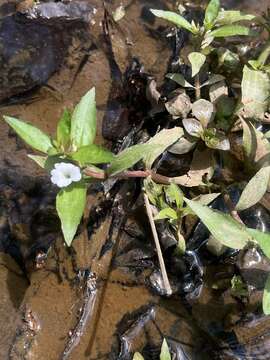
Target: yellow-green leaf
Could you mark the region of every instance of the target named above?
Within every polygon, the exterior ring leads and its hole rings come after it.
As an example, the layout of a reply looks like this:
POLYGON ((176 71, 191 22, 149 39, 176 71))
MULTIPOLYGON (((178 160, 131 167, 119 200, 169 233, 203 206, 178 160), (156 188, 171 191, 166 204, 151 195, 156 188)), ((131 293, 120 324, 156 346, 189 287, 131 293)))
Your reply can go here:
POLYGON ((253 34, 248 27, 243 26, 239 25, 224 25, 226 26, 222 26, 211 32, 211 36, 215 38, 220 37, 228 37, 240 35, 245 36, 249 36, 253 34))
POLYGON ((205 12, 204 24, 205 26, 208 30, 212 28, 218 15, 220 8, 220 1, 218 0, 211 0, 208 5, 205 12))
POLYGON ((44 153, 48 153, 49 149, 53 147, 51 140, 48 135, 47 135, 37 128, 32 125, 17 119, 13 117, 5 116, 4 115, 4 119, 22 139, 29 145, 33 148, 39 151, 44 153))
POLYGON ((206 60, 206 56, 199 52, 193 52, 189 54, 188 58, 191 64, 192 68, 192 77, 193 77, 198 74, 204 64, 206 60))
POLYGON ((89 164, 95 164, 108 163, 112 161, 114 157, 112 153, 108 150, 98 145, 93 144, 85 146, 81 147, 80 147, 78 151, 70 155, 71 158, 76 161, 80 163, 81 167, 82 166, 89 164))
POLYGON ((168 345, 166 339, 164 339, 162 344, 160 356, 160 360, 171 360, 171 357, 168 345))
POLYGON ((168 21, 176 25, 181 28, 183 28, 193 33, 195 33, 195 30, 191 23, 190 23, 182 16, 174 12, 161 10, 150 9, 151 12, 156 16, 163 19, 168 21))
POLYGON ((74 148, 77 149, 83 146, 92 144, 95 138, 96 134, 96 111, 95 92, 95 88, 93 88, 85 94, 81 99, 77 106, 76 106, 72 115, 71 126, 71 141, 74 148))
POLYGON ((248 183, 243 191, 239 200, 236 206, 236 210, 241 211, 246 209, 254 205, 259 202, 264 195, 267 190, 268 185, 270 178, 270 166, 266 166, 266 167, 261 168, 255 175, 248 183))
POLYGON ((61 226, 65 241, 68 246, 70 246, 75 235, 79 224, 83 215, 86 199, 86 185, 79 183, 73 183, 66 188, 62 189, 58 194, 56 200, 56 207, 58 215, 61 221, 61 226))
POLYGON ((214 210, 195 201, 185 199, 186 203, 191 209, 201 220, 216 239, 222 244, 231 248, 240 249, 244 247, 248 242, 252 240, 252 236, 248 233, 243 225, 239 223, 230 216, 221 212, 214 210))
POLYGON ((60 147, 64 147, 64 148, 68 146, 70 141, 71 121, 71 115, 69 111, 67 110, 66 109, 63 113, 61 118, 57 126, 57 142, 60 147))

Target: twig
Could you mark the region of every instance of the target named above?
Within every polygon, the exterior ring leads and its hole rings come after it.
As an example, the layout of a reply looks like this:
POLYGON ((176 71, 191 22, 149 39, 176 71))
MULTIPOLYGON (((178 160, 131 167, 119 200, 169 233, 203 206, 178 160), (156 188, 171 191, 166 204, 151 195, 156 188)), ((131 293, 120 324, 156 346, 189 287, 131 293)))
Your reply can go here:
POLYGON ((147 213, 151 227, 152 232, 154 239, 157 251, 160 267, 164 285, 166 292, 167 295, 171 295, 172 291, 167 274, 163 257, 157 232, 153 217, 152 210, 149 201, 148 197, 144 192, 144 200, 146 208, 147 213))

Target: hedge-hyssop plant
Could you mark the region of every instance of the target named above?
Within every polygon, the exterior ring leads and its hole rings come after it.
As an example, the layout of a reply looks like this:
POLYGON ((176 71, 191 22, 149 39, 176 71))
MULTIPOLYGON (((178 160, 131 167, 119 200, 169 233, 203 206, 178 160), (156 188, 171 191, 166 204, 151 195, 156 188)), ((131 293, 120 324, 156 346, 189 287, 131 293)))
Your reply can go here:
MULTIPOLYGON (((158 10, 151 10, 155 15, 172 22, 177 26, 184 28, 192 33, 193 50, 188 57, 192 72, 191 78, 195 77, 194 86, 180 74, 167 74, 167 77, 178 83, 182 92, 178 100, 189 99, 184 88, 194 89, 196 101, 188 103, 182 119, 176 112, 170 113, 181 123, 177 127, 162 130, 145 143, 132 146, 115 155, 103 147, 94 144, 96 133, 96 109, 94 88, 85 94, 72 113, 65 111, 58 123, 55 139, 53 139, 35 127, 12 117, 4 116, 5 120, 26 143, 44 155, 29 155, 37 164, 49 172, 52 181, 59 189, 56 200, 56 208, 61 221, 62 230, 66 244, 70 246, 82 218, 86 201, 87 187, 93 180, 102 181, 109 177, 151 177, 144 182, 145 191, 149 199, 158 212, 155 221, 166 221, 178 238, 180 253, 185 252, 185 240, 181 231, 183 217, 195 213, 207 227, 215 239, 226 247, 241 249, 247 246, 260 246, 265 255, 270 259, 270 234, 249 228, 232 216, 212 209, 207 206, 219 193, 196 197, 192 200, 188 199, 177 185, 188 187, 207 186, 213 174, 210 155, 215 151, 230 151, 230 143, 228 133, 236 121, 241 119, 243 134, 243 151, 245 155, 245 164, 253 169, 253 174, 247 183, 236 207, 235 211, 245 210, 259 202, 269 187, 270 173, 270 146, 268 141, 269 133, 263 134, 253 126, 252 122, 264 120, 266 111, 270 108, 270 85, 269 68, 267 61, 270 51, 267 45, 257 60, 251 60, 243 67, 241 75, 241 93, 236 107, 227 94, 222 94, 221 102, 217 101, 215 91, 210 87, 209 92, 200 92, 203 87, 207 88, 213 84, 217 90, 228 89, 223 75, 211 73, 207 67, 207 56, 214 52, 220 53, 213 45, 218 38, 239 35, 253 35, 248 27, 236 24, 236 22, 254 20, 254 15, 245 15, 238 11, 223 11, 218 0, 211 0, 206 10, 203 26, 190 23, 182 16, 176 13, 158 10), (154 161, 168 148, 181 155, 192 150, 202 142, 207 150, 195 149, 189 172, 184 176, 170 178, 157 174, 152 168, 154 161), (205 66, 209 76, 205 83, 200 84, 199 74, 205 66), (144 169, 140 171, 127 171, 141 159, 144 163, 144 169), (196 163, 202 156, 201 166, 207 160, 207 171, 197 170, 196 163), (264 156, 259 160, 255 157, 257 149, 254 145, 254 138, 264 156), (206 93, 206 99, 201 98, 201 93, 206 93), (154 185, 161 182, 162 186, 154 185)), ((270 314, 270 276, 266 283, 263 301, 263 309, 266 314, 270 314)), ((236 54, 227 49, 221 57, 228 56, 229 67, 241 66, 236 54)))

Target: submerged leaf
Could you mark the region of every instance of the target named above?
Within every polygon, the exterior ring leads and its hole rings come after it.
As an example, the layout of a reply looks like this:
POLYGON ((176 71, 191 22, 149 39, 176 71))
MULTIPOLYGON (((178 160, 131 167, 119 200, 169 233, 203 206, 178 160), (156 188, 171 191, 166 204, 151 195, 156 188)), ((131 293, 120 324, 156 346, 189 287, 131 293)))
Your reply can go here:
POLYGON ((51 140, 48 135, 44 133, 39 129, 30 124, 24 122, 13 117, 5 116, 3 118, 24 141, 34 149, 44 153, 48 153, 49 149, 53 147, 51 140))
POLYGON ((243 75, 241 87, 242 91, 242 103, 244 107, 245 117, 255 118, 259 119, 263 118, 266 111, 268 110, 270 93, 270 79, 267 73, 257 70, 251 69, 246 65, 243 70, 243 75))
POLYGON ((206 56, 204 54, 197 52, 193 52, 189 54, 188 58, 191 64, 192 68, 192 77, 193 77, 198 74, 204 64, 206 60, 206 56))
POLYGON ((72 115, 71 126, 71 135, 70 133, 72 144, 76 150, 82 146, 88 145, 92 144, 95 138, 96 134, 96 111, 95 92, 95 88, 93 88, 85 94, 75 108, 72 115))
POLYGON ((220 1, 218 0, 211 0, 208 5, 205 12, 204 24, 206 28, 208 30, 212 28, 219 13, 220 7, 220 1))
POLYGON ((160 360, 171 360, 171 357, 168 345, 166 339, 164 339, 162 344, 160 356, 160 360))
POLYGON ((270 315, 270 276, 269 274, 265 285, 263 296, 263 311, 265 315, 270 315))
POLYGON ((198 100, 192 104, 192 112, 194 116, 198 119, 204 128, 206 128, 210 122, 214 119, 215 115, 215 109, 214 105, 210 102, 204 99, 200 99, 198 100))
POLYGON ((183 92, 184 93, 179 94, 171 99, 165 103, 165 106, 167 110, 172 116, 184 118, 188 115, 191 109, 191 102, 189 96, 183 92))
POLYGON ((224 25, 226 26, 222 26, 211 32, 211 35, 216 38, 217 37, 229 37, 239 35, 245 36, 249 36, 253 34, 252 33, 251 30, 247 27, 239 25, 224 25))
POLYGON ((189 170, 187 174, 177 177, 172 178, 172 182, 187 187, 193 187, 203 185, 205 185, 204 181, 211 178, 214 172, 213 165, 213 154, 210 149, 206 149, 203 151, 196 149, 194 152, 192 162, 189 170))
POLYGON ((151 168, 153 163, 167 148, 173 144, 180 138, 183 136, 183 129, 180 127, 174 127, 176 128, 168 129, 163 129, 147 142, 148 145, 151 146, 149 151, 146 152, 144 156, 144 160, 145 162, 146 168, 150 169, 151 168))
POLYGON ((215 238, 217 240, 224 245, 236 249, 242 249, 252 238, 245 229, 245 227, 236 221, 230 216, 221 212, 209 208, 209 207, 202 205, 195 201, 185 199, 186 203, 192 210, 201 220, 215 238))
POLYGON ((201 88, 205 87, 206 86, 212 85, 221 81, 224 80, 224 76, 217 74, 212 74, 207 81, 203 83, 200 87, 201 88))
POLYGON ((176 73, 169 73, 166 75, 166 79, 167 78, 174 81, 183 87, 192 88, 194 88, 193 84, 192 86, 189 82, 187 82, 183 76, 183 75, 176 73))
POLYGON ((243 191, 239 200, 236 206, 236 210, 241 211, 246 209, 254 205, 259 202, 267 190, 268 185, 270 178, 270 166, 266 166, 266 167, 261 168, 255 175, 248 183, 243 191))
POLYGON ((80 163, 81 167, 82 166, 89 164, 109 163, 113 160, 114 156, 110 151, 98 145, 92 144, 91 145, 80 147, 80 149, 76 152, 70 155, 71 158, 76 161, 80 163))
POLYGON ((70 246, 75 235, 79 224, 83 215, 86 199, 86 186, 80 183, 72 183, 69 187, 62 189, 58 194, 56 200, 56 207, 59 217, 61 221, 61 225, 64 236, 65 241, 68 246, 70 246))
POLYGON ((168 149, 169 152, 175 154, 185 154, 192 150, 196 146, 197 140, 196 138, 186 135, 182 137, 174 144, 168 149))
POLYGON ((193 33, 195 33, 194 28, 184 17, 174 12, 161 10, 150 9, 151 12, 156 16, 163 19, 171 22, 179 27, 183 28, 193 33))
POLYGON ((203 128, 200 122, 197 120, 193 118, 189 118, 187 119, 183 119, 182 124, 183 122, 183 125, 188 134, 194 137, 200 138, 202 133, 203 133, 203 128))

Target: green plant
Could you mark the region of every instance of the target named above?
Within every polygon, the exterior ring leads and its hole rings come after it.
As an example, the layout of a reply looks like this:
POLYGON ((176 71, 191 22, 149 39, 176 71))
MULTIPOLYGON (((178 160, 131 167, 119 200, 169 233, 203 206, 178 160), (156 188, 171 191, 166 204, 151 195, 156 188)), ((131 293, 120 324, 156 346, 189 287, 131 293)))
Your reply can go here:
MULTIPOLYGON (((143 159, 146 167, 150 169, 155 159, 169 146, 175 142, 182 136, 183 132, 181 128, 163 130, 145 144, 134 145, 116 155, 104 148, 93 143, 96 135, 96 118, 95 89, 93 88, 84 95, 72 113, 65 111, 58 123, 56 137, 52 138, 34 126, 12 117, 4 116, 4 119, 23 140, 35 150, 44 154, 42 155, 28 155, 32 160, 50 173, 52 182, 60 189, 56 198, 56 208, 61 221, 61 226, 66 244, 70 246, 82 218, 86 201, 87 187, 92 181, 97 180, 101 181, 109 177, 117 176, 124 177, 140 175, 139 173, 129 174, 124 171, 143 159), (105 170, 99 165, 106 164, 105 170)), ((144 177, 148 176, 151 171, 143 173, 144 177)))
POLYGON ((181 28, 184 28, 192 34, 192 38, 191 40, 193 45, 194 51, 189 54, 188 58, 192 68, 192 77, 196 76, 200 71, 205 63, 207 57, 215 48, 211 45, 213 41, 220 38, 225 38, 238 35, 247 36, 253 35, 253 32, 247 27, 239 24, 238 22, 255 20, 255 15, 244 14, 239 11, 226 11, 221 9, 220 2, 219 0, 211 0, 206 8, 203 25, 197 24, 193 21, 190 23, 181 15, 170 11, 156 10, 151 10, 154 15, 170 22, 181 28))

